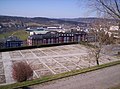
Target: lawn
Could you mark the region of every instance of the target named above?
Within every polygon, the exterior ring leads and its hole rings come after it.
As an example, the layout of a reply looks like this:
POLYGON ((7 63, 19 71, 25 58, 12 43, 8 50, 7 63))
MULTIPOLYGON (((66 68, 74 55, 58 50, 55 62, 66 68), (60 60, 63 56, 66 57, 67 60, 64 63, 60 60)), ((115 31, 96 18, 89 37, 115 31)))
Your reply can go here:
POLYGON ((24 30, 21 30, 17 31, 9 32, 1 34, 0 35, 0 39, 13 35, 14 36, 16 36, 22 40, 26 40, 29 35, 29 33, 28 33, 24 30))

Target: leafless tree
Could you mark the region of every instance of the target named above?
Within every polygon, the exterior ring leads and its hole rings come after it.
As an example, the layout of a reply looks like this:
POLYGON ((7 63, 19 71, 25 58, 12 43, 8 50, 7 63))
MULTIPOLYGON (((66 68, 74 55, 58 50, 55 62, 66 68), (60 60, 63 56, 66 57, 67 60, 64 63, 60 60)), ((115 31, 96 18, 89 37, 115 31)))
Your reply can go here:
POLYGON ((13 69, 12 74, 14 79, 18 81, 18 82, 22 82, 27 80, 28 79, 32 76, 33 76, 33 71, 29 65, 25 62, 15 62, 12 67, 13 69))
MULTIPOLYGON (((105 17, 106 18, 113 18, 115 19, 118 26, 119 26, 118 35, 120 39, 120 0, 84 0, 89 3, 85 6, 88 7, 89 7, 90 11, 88 12, 92 11, 90 12, 96 12, 98 16, 102 16, 103 18, 105 17)), ((103 47, 103 45, 108 44, 114 43, 113 42, 114 39, 113 35, 113 33, 110 37, 108 33, 105 32, 109 29, 110 25, 109 25, 107 30, 105 29, 108 23, 108 22, 105 21, 105 19, 102 20, 104 21, 100 20, 102 21, 98 21, 98 20, 92 24, 92 28, 91 33, 93 33, 93 36, 94 34, 96 38, 95 43, 96 44, 94 44, 96 48, 91 51, 95 58, 98 66, 99 64, 99 60, 98 60, 100 57, 101 51, 103 47)))
POLYGON ((119 26, 118 31, 118 35, 120 39, 120 0, 86 0, 88 1, 88 5, 89 5, 91 10, 94 12, 96 12, 103 17, 108 18, 114 18, 115 19, 118 26, 119 26))
POLYGON ((110 16, 111 17, 116 18, 114 19, 119 19, 120 21, 120 0, 88 0, 89 6, 93 9, 95 10, 93 11, 96 11, 102 14, 103 16, 103 14, 106 15, 106 14, 110 16))
POLYGON ((95 48, 92 48, 90 52, 92 53, 90 53, 94 58, 95 56, 95 59, 98 66, 99 64, 99 59, 101 55, 101 51, 102 51, 104 45, 113 43, 114 39, 113 41, 113 36, 111 35, 110 37, 109 35, 106 31, 107 29, 105 23, 100 21, 96 21, 96 22, 92 24, 92 29, 90 31, 95 37, 95 41, 93 45, 94 45, 95 48))

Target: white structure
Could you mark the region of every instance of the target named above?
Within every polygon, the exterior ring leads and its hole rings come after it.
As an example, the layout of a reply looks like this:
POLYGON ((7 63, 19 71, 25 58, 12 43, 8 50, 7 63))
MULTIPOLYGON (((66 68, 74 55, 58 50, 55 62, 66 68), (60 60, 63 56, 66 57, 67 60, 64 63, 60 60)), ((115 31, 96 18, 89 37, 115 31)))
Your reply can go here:
POLYGON ((29 35, 40 34, 45 34, 50 31, 33 31, 29 33, 31 34, 29 35))
POLYGON ((109 30, 112 31, 118 31, 119 27, 120 26, 111 26, 109 30))
POLYGON ((60 26, 58 27, 46 27, 48 28, 39 27, 31 29, 32 28, 27 28, 26 31, 29 32, 30 35, 39 34, 45 34, 50 31, 52 31, 63 32, 63 34, 66 30, 60 26))

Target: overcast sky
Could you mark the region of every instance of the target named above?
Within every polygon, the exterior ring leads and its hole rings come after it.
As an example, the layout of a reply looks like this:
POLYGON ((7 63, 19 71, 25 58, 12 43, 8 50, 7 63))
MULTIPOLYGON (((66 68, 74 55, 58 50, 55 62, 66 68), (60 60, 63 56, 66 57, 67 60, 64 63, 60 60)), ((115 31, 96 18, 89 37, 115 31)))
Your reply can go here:
POLYGON ((6 15, 15 16, 32 17, 42 17, 59 18, 69 18, 86 17, 92 17, 97 16, 93 13, 89 13, 88 10, 86 2, 85 1, 87 0, 0 0, 0 15, 6 15))

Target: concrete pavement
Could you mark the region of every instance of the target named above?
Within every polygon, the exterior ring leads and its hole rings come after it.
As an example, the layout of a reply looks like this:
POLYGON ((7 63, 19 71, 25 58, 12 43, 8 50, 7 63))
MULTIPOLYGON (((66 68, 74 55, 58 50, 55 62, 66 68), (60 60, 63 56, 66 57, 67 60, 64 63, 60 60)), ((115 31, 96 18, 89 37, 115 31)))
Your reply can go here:
POLYGON ((71 77, 58 80, 43 84, 31 86, 33 87, 30 88, 35 89, 107 89, 115 86, 120 84, 120 65, 116 65, 116 66, 109 67, 102 69, 90 72, 83 74, 78 75, 71 77))

